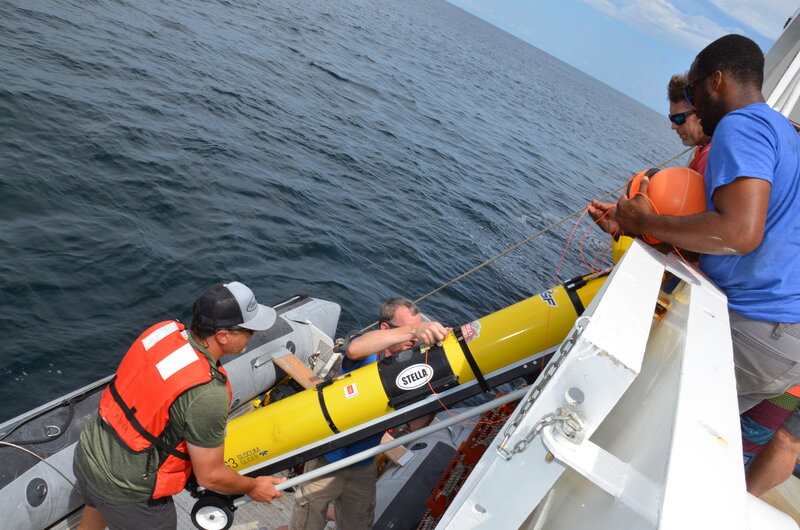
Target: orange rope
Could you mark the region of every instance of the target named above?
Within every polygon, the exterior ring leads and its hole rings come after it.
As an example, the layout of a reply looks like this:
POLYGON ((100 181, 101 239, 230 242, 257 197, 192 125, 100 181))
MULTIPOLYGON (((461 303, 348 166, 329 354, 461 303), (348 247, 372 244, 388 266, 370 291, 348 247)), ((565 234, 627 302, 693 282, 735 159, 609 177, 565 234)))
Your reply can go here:
POLYGON ((588 210, 588 208, 584 208, 581 214, 574 225, 567 240, 558 265, 556 269, 554 280, 553 287, 557 286, 558 282, 559 273, 565 257, 573 236, 580 222, 588 210))
MULTIPOLYGON (((583 252, 584 241, 591 228, 591 224, 585 231, 579 242, 579 253, 583 262, 592 274, 600 272, 606 269, 599 269, 594 266, 604 266, 612 247, 611 239, 617 236, 616 230, 606 244, 600 245, 595 253, 590 265, 586 259, 583 252), (598 261, 598 257, 604 248, 603 258, 598 261)), ((554 276, 553 289, 558 285, 559 274, 573 237, 581 221, 588 211, 588 205, 581 212, 572 229, 566 242, 554 276)), ((489 260, 480 266, 464 274, 417 300, 417 302, 425 298, 464 277, 522 244, 522 242, 511 249, 489 260)), ((456 417, 442 401, 429 380, 427 384, 432 394, 443 408, 452 418, 456 417)), ((467 422, 458 420, 458 423, 467 425, 494 424, 505 421, 510 416, 506 416, 494 421, 467 422)), ((548 338, 552 307, 548 305, 547 317, 545 328, 545 342, 548 338)), ((645 197, 656 214, 659 214, 658 209, 649 197, 641 192, 637 192, 645 197)), ((693 264, 686 260, 678 248, 672 245, 676 252, 687 265, 694 268, 693 264)), ((598 219, 593 221, 592 225, 597 224, 610 213, 606 212, 598 219)), ((428 364, 429 347, 425 352, 425 363, 428 364)), ((604 198, 623 188, 621 187, 607 194, 604 198)), ((571 215, 575 215, 580 211, 576 211, 571 215)), ((619 235, 626 235, 622 231, 619 235)), ((552 225, 548 230, 556 226, 552 225)))
MULTIPOLYGON (((699 270, 694 264, 690 262, 682 255, 681 251, 678 247, 674 245, 670 245, 675 252, 685 264, 694 270, 699 270)), ((640 194, 645 197, 648 202, 657 215, 661 215, 657 208, 650 198, 646 195, 640 192, 636 192, 638 196, 640 194)))
MULTIPOLYGON (((454 418, 456 417, 443 402, 439 399, 439 395, 434 389, 430 381, 427 382, 428 386, 430 389, 432 394, 437 400, 442 407, 450 416, 454 418)), ((460 423, 465 425, 496 424, 505 421, 510 415, 504 417, 497 420, 491 421, 465 422, 466 421, 456 420, 460 423)), ((428 364, 428 355, 429 347, 425 353, 425 364, 428 364)))
MULTIPOLYGON (((566 242, 563 252, 555 273, 553 288, 557 287, 558 281, 559 273, 568 249, 576 230, 583 218, 588 211, 588 207, 585 207, 575 223, 566 242)), ((451 417, 455 418, 455 415, 442 401, 429 380, 427 384, 430 389, 432 394, 436 399, 440 405, 451 417)), ((504 417, 493 421, 487 421, 467 422, 459 420, 457 422, 466 425, 494 424, 504 422, 509 416, 504 417)), ((547 341, 549 336, 549 325, 551 320, 552 306, 548 305, 547 316, 545 327, 545 341, 547 341)), ((584 258, 584 263, 589 268, 591 273, 601 272, 588 264, 584 258)), ((429 349, 426 349, 425 356, 425 363, 428 364, 428 353, 429 349)), ((607 247, 606 256, 611 248, 610 243, 607 247)), ((583 259, 582 249, 583 237, 581 240, 581 256, 583 259)), ((597 250, 598 255, 602 247, 597 250)))
MULTIPOLYGON (((609 214, 606 212, 597 220, 592 222, 584 231, 579 243, 579 253, 584 264, 591 273, 597 273, 609 268, 611 264, 606 264, 606 261, 612 249, 611 238, 606 243, 599 245, 590 264, 587 260, 584 254, 584 243, 586 238, 590 232, 592 227, 597 224, 609 214), (601 251, 604 253, 598 261, 601 251)), ((576 227, 588 210, 588 205, 576 223, 576 227)), ((612 237, 616 236, 616 232, 612 237)))

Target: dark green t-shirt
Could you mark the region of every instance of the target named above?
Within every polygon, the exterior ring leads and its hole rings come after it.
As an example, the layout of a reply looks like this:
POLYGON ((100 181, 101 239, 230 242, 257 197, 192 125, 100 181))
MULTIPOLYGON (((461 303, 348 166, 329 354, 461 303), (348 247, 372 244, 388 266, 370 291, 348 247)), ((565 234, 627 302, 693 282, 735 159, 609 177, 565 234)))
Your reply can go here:
MULTIPOLYGON (((75 464, 91 490, 108 501, 126 503, 142 502, 148 500, 154 488, 157 465, 164 457, 161 450, 156 448, 139 453, 132 452, 107 428, 101 424, 96 411, 87 421, 75 451, 75 464), (144 477, 149 458, 149 471, 144 477)), ((223 445, 229 407, 229 395, 225 383, 215 377, 210 382, 188 390, 176 399, 170 409, 170 424, 165 435, 168 444, 173 447, 183 440, 195 446, 206 448, 214 448, 223 445)), ((190 342, 195 349, 206 356, 212 366, 216 366, 216 362, 208 351, 187 333, 190 342)))

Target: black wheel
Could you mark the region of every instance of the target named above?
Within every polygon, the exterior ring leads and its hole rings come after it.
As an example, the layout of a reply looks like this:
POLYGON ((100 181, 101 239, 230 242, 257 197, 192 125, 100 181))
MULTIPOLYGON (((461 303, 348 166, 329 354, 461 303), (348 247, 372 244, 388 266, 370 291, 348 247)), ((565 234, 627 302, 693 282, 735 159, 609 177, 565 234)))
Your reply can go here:
POLYGON ((233 525, 233 511, 227 499, 214 495, 207 495, 198 500, 194 505, 191 514, 192 521, 196 528, 203 530, 227 530, 233 525))

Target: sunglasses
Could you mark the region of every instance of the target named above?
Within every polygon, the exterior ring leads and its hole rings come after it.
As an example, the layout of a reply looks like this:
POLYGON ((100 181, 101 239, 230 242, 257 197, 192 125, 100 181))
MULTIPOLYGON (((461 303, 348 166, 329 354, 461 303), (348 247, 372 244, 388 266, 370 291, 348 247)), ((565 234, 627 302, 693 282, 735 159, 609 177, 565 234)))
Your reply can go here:
POLYGON ((681 113, 669 114, 668 117, 671 122, 678 126, 682 125, 686 123, 686 118, 690 115, 696 111, 691 110, 681 113))
POLYGON ((713 71, 693 81, 688 83, 684 88, 684 95, 686 99, 690 105, 694 105, 694 89, 697 84, 701 82, 715 72, 713 71))

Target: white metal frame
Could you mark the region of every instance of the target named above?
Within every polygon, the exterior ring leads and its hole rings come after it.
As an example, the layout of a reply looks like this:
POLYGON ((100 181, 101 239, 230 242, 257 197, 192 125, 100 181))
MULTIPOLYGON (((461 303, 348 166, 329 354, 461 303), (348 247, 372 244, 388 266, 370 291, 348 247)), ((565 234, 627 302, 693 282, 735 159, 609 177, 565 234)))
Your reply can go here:
POLYGON ((635 242, 584 315, 583 329, 566 357, 525 413, 525 400, 508 422, 519 423, 507 437, 507 426, 493 442, 438 525, 437 529, 590 528, 797 528, 789 517, 746 494, 726 297, 701 274, 674 256, 665 256, 635 242), (653 316, 665 270, 684 280, 667 299, 668 309, 661 321, 653 316), (553 414, 563 419, 543 423, 541 419, 553 414))

